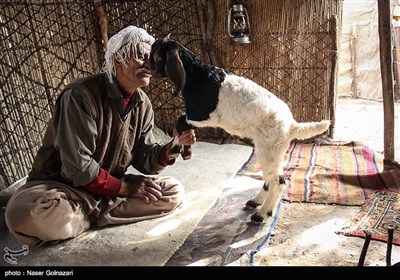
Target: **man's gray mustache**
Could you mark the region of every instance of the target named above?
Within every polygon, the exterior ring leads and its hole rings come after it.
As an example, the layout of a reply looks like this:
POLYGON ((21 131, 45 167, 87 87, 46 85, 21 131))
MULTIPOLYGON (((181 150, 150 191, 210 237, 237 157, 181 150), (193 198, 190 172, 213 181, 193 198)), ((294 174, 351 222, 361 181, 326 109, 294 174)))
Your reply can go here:
POLYGON ((139 74, 144 73, 150 75, 151 75, 151 71, 149 69, 143 68, 141 68, 137 70, 135 74, 139 74))

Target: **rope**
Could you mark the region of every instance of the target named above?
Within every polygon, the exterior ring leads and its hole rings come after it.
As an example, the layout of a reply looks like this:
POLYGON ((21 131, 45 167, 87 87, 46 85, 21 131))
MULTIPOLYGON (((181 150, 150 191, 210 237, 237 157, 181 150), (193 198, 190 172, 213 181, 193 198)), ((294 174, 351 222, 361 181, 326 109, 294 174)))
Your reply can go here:
POLYGON ((263 240, 257 247, 256 249, 250 252, 249 264, 250 266, 254 266, 254 257, 269 240, 270 237, 274 229, 280 212, 280 208, 282 203, 282 198, 281 198, 278 204, 276 212, 274 216, 274 218, 271 224, 267 234, 266 236, 263 240))

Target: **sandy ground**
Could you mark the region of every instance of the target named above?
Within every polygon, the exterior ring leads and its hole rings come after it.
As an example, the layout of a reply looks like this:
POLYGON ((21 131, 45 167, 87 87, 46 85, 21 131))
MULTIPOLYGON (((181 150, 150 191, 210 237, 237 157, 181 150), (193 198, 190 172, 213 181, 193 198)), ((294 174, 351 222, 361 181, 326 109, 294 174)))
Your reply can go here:
MULTIPOLYGON (((384 121, 383 104, 382 102, 359 99, 355 99, 339 98, 337 102, 336 123, 334 136, 335 140, 354 141, 358 141, 362 142, 377 152, 383 153, 384 149, 384 141, 383 137, 384 133, 384 121)), ((395 149, 395 159, 400 163, 400 103, 396 102, 395 107, 394 143, 395 149)))
MULTIPOLYGON (((257 261, 260 266, 330 266, 351 267, 358 266, 360 255, 365 241, 363 238, 346 236, 335 233, 345 227, 351 218, 358 213, 360 207, 354 207, 330 205, 295 203, 283 202, 273 235, 270 240, 269 244, 259 252, 257 261)), ((371 240, 363 266, 377 266, 381 267, 386 266, 386 261, 387 243, 371 240)), ((391 265, 400 261, 400 246, 392 246, 391 265)))

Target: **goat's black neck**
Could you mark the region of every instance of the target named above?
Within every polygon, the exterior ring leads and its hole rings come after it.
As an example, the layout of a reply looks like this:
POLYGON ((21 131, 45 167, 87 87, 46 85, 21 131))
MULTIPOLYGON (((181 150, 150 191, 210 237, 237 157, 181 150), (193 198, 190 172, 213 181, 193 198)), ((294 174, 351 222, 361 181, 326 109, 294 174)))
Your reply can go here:
POLYGON ((227 73, 222 69, 212 65, 203 62, 190 51, 184 51, 180 56, 186 72, 186 82, 182 93, 185 101, 187 117, 192 120, 202 121, 209 118, 209 114, 215 110, 217 105, 219 92, 221 84, 224 80, 227 73))
POLYGON ((187 52, 181 57, 186 73, 187 77, 186 78, 186 82, 193 82, 205 79, 209 80, 219 86, 224 80, 226 74, 227 74, 225 70, 204 62, 200 60, 197 56, 190 52, 188 54, 187 52))

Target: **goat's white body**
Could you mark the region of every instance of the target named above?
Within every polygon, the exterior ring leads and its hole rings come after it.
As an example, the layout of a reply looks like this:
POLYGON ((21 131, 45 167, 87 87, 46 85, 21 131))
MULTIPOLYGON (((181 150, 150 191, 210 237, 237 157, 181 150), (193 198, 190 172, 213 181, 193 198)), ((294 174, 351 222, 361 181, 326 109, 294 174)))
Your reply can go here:
POLYGON ((306 123, 299 123, 295 121, 291 112, 287 104, 266 89, 246 78, 232 74, 228 74, 222 83, 219 90, 218 101, 216 108, 210 115, 209 119, 202 121, 196 121, 188 120, 189 123, 197 127, 218 127, 222 128, 229 133, 244 138, 249 138, 254 141, 256 157, 262 167, 265 184, 262 190, 251 201, 254 206, 262 205, 258 213, 262 220, 266 215, 270 216, 278 203, 285 186, 285 184, 279 178, 283 173, 281 164, 291 141, 295 138, 300 139, 310 138, 327 130, 329 126, 329 121, 306 123))
POLYGON ((221 85, 218 97, 218 103, 215 111, 210 114, 210 118, 204 121, 193 121, 189 120, 187 121, 197 127, 221 127, 229 133, 243 138, 245 137, 253 139, 260 138, 275 138, 273 139, 287 138, 291 125, 294 121, 293 117, 287 105, 270 92, 252 81, 245 78, 231 74, 226 76, 225 80, 221 85))

